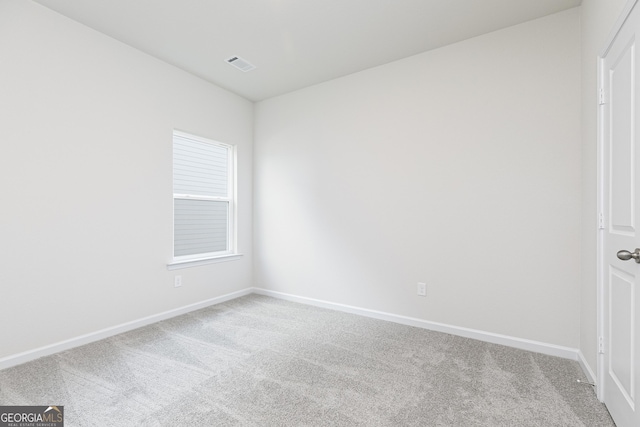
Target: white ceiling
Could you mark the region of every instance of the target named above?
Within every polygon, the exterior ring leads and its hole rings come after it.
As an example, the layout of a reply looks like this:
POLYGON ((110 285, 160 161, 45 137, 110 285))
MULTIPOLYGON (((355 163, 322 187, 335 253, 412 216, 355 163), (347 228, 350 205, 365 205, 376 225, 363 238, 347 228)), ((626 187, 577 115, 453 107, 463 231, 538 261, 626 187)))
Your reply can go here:
POLYGON ((577 6, 582 0, 34 0, 42 5, 253 101, 261 100, 389 62, 577 6), (227 64, 224 59, 237 55, 255 64, 256 70, 244 73, 227 64))

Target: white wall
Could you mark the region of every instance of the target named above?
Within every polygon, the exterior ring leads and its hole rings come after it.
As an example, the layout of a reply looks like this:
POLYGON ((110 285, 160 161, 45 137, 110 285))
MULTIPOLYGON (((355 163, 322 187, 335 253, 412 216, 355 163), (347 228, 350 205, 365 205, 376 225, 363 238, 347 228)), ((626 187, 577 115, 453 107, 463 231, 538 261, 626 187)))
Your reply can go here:
POLYGON ((580 64, 579 9, 574 9, 258 103, 256 107, 254 159, 254 282, 257 287, 575 348, 579 347, 580 202, 580 64), (428 281, 428 298, 416 297, 416 282, 428 281))
MULTIPOLYGON (((276 290, 575 347, 580 318, 579 346, 593 369, 596 361, 595 253, 596 177, 596 56, 626 0, 584 0, 579 12, 582 23, 582 282, 578 291, 576 252, 578 185, 576 11, 569 11, 440 49, 260 103, 257 107, 256 198, 256 285, 276 290), (421 300, 414 295, 417 280, 429 281, 429 297, 421 300)), ((251 286, 251 103, 30 2, 0 0, 0 124, 3 131, 0 177, 4 199, 0 217, 1 296, 0 303, 0 358, 16 353, 251 286), (239 145, 240 233, 241 261, 170 272, 164 267, 171 255, 171 131, 174 127, 239 145), (173 274, 184 275, 184 288, 173 289, 173 274)))
POLYGON ((0 127, 1 131, 0 180, 3 207, 0 213, 0 358, 245 288, 251 286, 252 138, 253 104, 31 2, 0 0, 0 127), (165 267, 172 253, 172 130, 176 128, 239 146, 239 245, 243 260, 170 272, 165 267), (173 274, 183 275, 183 288, 173 289, 173 274))
POLYGON ((581 24, 582 58, 581 70, 582 80, 582 232, 581 305, 581 323, 580 348, 592 370, 596 373, 597 343, 597 284, 596 280, 597 242, 597 134, 597 58, 627 0, 583 0, 581 8, 581 24))

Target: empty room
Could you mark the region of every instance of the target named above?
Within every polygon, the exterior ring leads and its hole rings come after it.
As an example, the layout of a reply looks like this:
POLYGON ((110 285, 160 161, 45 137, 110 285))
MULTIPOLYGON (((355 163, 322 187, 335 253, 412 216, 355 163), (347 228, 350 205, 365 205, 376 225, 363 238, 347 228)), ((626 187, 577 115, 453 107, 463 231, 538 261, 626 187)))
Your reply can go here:
POLYGON ((639 99, 640 65, 635 44, 640 32, 640 3, 629 0, 0 0, 0 172, 3 200, 0 223, 0 426, 620 426, 640 426, 640 245, 640 181, 639 99))

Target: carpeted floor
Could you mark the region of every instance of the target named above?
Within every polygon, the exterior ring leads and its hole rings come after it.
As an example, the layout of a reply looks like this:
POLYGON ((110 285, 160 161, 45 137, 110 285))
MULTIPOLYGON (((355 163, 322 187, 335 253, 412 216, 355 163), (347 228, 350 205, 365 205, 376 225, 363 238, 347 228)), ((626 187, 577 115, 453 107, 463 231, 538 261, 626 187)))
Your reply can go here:
POLYGON ((597 401, 591 386, 575 382, 585 378, 576 362, 449 335, 256 295, 250 295, 9 369, 0 371, 0 405, 64 405, 66 426, 459 426, 614 426, 604 406, 597 401))

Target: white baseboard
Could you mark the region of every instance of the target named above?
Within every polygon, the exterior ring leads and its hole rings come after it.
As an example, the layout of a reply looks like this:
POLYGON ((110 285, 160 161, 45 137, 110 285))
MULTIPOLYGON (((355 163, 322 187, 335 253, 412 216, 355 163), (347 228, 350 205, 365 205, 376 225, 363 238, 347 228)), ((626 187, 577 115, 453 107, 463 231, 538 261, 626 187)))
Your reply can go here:
POLYGON ((582 350, 577 350, 578 357, 578 361, 583 371, 589 382, 594 383, 592 384, 597 384, 597 380, 595 374, 588 363, 587 363, 586 359, 581 351, 582 350))
POLYGON ((0 358, 0 370, 4 369, 46 356, 90 343, 203 308, 254 293, 290 301, 339 311, 397 323, 482 341, 573 360, 578 362, 590 382, 595 383, 596 376, 590 368, 581 352, 577 349, 493 333, 435 322, 342 304, 273 291, 260 288, 249 288, 171 310, 77 337, 21 353, 0 358))
MULTIPOLYGON (((496 344, 568 359, 580 362, 578 349, 530 340, 445 324, 383 312, 299 296, 269 290, 258 288, 253 288, 254 293, 299 303, 311 305, 359 315, 416 327, 496 344)), ((589 366, 584 362, 583 370, 589 366)))
POLYGON ((0 358, 0 370, 21 364, 42 357, 84 345, 119 334, 126 332, 154 323, 190 312, 237 298, 252 293, 252 289, 249 288, 206 300, 161 313, 111 327, 39 348, 21 353, 0 358))

